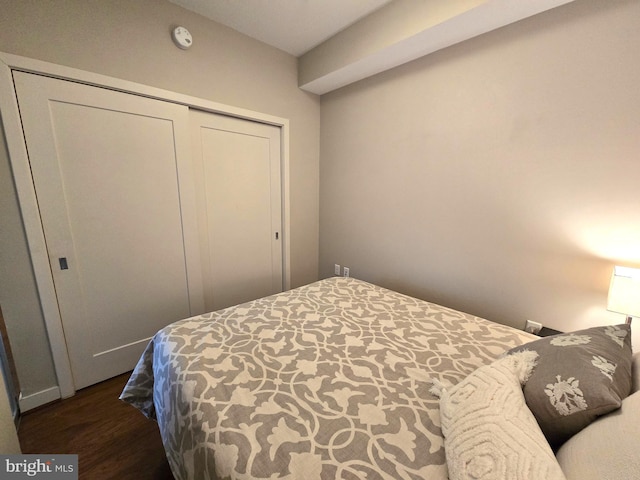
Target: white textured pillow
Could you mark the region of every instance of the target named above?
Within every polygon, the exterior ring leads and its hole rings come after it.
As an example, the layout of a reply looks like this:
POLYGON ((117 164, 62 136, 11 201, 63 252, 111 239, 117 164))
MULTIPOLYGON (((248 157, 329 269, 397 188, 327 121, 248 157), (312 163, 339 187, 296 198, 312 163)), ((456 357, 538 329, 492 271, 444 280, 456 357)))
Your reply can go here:
POLYGON ((445 450, 450 480, 563 480, 565 477, 533 415, 527 407, 522 390, 522 385, 531 372, 537 357, 537 352, 525 351, 512 354, 500 359, 489 365, 481 367, 457 385, 442 390, 440 404, 442 429, 445 439, 445 450))
POLYGON ((640 423, 640 391, 624 399, 621 408, 598 419, 568 440, 558 451, 557 458, 568 480, 637 480, 640 476, 640 432, 637 427, 640 423))

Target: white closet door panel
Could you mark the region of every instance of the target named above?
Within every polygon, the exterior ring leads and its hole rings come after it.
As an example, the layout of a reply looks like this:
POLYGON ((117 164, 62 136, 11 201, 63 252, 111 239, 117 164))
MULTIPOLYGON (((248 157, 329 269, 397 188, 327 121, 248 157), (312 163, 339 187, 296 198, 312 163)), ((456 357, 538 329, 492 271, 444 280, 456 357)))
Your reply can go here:
POLYGON ((282 291, 282 272, 280 146, 280 129, 274 126, 191 110, 195 171, 199 173, 199 194, 202 257, 207 260, 205 268, 205 304, 207 309, 214 310, 282 291))
POLYGON ((17 72, 15 80, 30 160, 76 389, 132 369, 148 340, 156 331, 171 322, 188 316, 192 313, 189 284, 185 253, 178 172, 185 169, 179 162, 180 153, 189 163, 188 111, 186 107, 59 80, 17 72), (60 258, 66 258, 68 269, 61 269, 60 258))
POLYGON ((151 333, 143 321, 126 321, 116 330, 110 321, 110 317, 136 319, 141 316, 180 318, 189 313, 178 194, 177 190, 172 129, 171 123, 137 115, 124 115, 118 112, 62 103, 53 103, 51 108, 61 174, 78 273, 89 280, 81 283, 86 303, 87 315, 96 319, 93 330, 97 352, 103 352, 127 343, 133 338, 143 338, 151 333), (154 298, 154 302, 140 302, 146 298, 154 298))

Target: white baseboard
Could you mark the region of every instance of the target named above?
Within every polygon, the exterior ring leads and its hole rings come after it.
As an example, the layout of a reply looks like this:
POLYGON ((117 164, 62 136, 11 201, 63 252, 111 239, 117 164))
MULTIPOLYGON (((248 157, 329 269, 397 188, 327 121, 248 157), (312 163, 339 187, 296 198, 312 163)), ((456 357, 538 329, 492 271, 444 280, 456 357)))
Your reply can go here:
POLYGON ((46 404, 61 398, 60 389, 56 386, 26 396, 20 395, 19 403, 20 409, 23 413, 27 411, 46 404))

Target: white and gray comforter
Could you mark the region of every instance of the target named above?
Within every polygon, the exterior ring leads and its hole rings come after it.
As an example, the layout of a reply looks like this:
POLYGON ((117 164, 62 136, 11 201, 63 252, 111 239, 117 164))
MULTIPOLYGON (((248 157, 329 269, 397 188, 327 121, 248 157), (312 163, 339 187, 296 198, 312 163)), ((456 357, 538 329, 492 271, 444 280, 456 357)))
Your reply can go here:
POLYGON ((431 378, 457 383, 480 365, 490 362, 508 349, 532 339, 528 334, 450 309, 416 299, 354 279, 334 277, 286 292, 174 323, 158 332, 149 344, 120 397, 157 420, 169 462, 177 479, 394 479, 447 479, 447 473, 437 398, 429 393, 431 378))

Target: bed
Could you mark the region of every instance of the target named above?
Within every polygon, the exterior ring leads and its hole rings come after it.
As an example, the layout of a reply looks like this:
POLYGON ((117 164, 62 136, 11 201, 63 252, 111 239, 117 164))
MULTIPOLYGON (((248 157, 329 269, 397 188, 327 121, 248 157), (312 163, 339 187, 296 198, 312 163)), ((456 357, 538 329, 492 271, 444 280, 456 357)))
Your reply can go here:
POLYGON ((441 421, 440 402, 454 397, 452 388, 485 366, 492 365, 506 352, 538 338, 521 331, 402 294, 352 278, 334 277, 286 292, 174 323, 158 332, 146 348, 120 398, 158 422, 167 457, 176 479, 416 479, 445 480, 449 474, 441 421))

